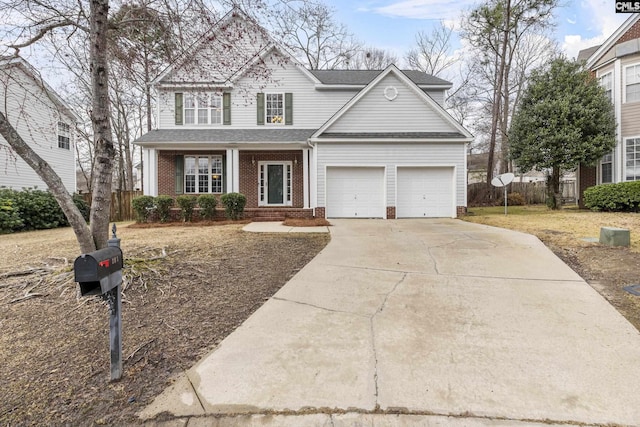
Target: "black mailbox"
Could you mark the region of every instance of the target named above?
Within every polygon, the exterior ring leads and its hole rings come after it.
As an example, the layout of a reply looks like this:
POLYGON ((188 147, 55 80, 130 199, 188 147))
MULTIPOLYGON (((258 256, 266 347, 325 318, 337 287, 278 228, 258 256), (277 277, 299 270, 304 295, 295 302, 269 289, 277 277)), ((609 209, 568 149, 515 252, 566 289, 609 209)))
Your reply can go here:
POLYGON ((75 260, 74 265, 75 281, 79 283, 82 296, 104 294, 122 283, 122 279, 123 257, 121 249, 117 247, 109 247, 82 255, 75 260))

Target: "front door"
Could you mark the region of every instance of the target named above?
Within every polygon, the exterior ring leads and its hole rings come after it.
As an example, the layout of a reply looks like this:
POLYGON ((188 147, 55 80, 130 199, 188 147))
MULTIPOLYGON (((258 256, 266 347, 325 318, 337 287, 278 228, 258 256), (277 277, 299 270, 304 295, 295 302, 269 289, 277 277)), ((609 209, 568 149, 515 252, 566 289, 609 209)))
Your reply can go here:
POLYGON ((267 164, 267 173, 268 193, 267 197, 269 205, 280 205, 284 204, 284 192, 283 188, 284 184, 284 169, 283 165, 279 165, 267 164))
POLYGON ((291 196, 292 166, 291 162, 259 162, 259 206, 291 206, 291 196))

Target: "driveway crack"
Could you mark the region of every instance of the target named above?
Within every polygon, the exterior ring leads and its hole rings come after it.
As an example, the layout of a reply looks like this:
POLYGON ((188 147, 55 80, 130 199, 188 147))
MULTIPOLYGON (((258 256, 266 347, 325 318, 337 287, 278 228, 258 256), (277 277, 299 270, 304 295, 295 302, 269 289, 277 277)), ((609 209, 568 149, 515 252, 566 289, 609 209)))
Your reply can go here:
POLYGON ((332 309, 309 303, 298 301, 283 298, 279 297, 271 297, 272 300, 280 301, 284 302, 288 302, 318 309, 325 311, 336 313, 347 314, 366 318, 370 316, 349 311, 332 309))
POLYGON ((376 316, 383 311, 391 294, 393 294, 400 285, 404 282, 408 275, 409 274, 405 272, 402 277, 385 296, 385 297, 380 306, 370 318, 370 327, 372 350, 374 361, 374 368, 373 375, 375 391, 374 390, 375 402, 375 409, 376 411, 380 409, 379 400, 378 402, 379 395, 378 372, 378 358, 376 345, 375 320, 376 316))

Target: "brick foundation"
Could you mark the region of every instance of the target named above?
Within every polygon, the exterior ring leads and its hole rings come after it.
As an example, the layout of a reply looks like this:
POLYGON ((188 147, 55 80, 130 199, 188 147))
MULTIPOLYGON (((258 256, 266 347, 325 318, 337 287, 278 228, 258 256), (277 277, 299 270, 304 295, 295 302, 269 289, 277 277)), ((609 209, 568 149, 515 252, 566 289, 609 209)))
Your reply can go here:
POLYGON ((456 209, 456 216, 459 217, 466 214, 467 212, 467 206, 457 206, 456 209))
POLYGON ((325 208, 323 207, 316 207, 315 210, 315 217, 318 218, 326 218, 325 213, 325 208))
POLYGON ((394 206, 387 206, 386 209, 386 214, 387 219, 396 219, 396 207, 394 206))

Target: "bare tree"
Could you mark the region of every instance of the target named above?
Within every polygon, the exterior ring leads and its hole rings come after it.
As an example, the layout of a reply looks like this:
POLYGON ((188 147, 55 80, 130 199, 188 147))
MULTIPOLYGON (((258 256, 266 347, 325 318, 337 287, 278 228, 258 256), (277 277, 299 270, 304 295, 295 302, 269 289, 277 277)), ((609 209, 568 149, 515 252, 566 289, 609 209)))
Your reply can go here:
POLYGON ((347 68, 347 63, 351 58, 355 57, 360 49, 360 45, 344 24, 337 22, 334 16, 334 10, 322 3, 315 3, 304 1, 297 9, 291 4, 284 2, 280 13, 275 16, 271 25, 276 36, 280 39, 288 50, 310 69, 328 69, 347 68))
POLYGON ((505 151, 508 150, 507 134, 509 119, 513 111, 510 89, 511 75, 514 58, 525 36, 541 32, 551 26, 552 12, 557 4, 557 0, 489 0, 470 12, 469 16, 463 22, 463 37, 468 40, 473 48, 478 63, 487 70, 486 81, 492 89, 491 102, 491 123, 488 141, 487 186, 489 190, 494 169, 495 153, 499 139, 505 151))
POLYGON ((352 58, 348 58, 345 64, 347 69, 376 70, 382 70, 392 64, 398 64, 398 58, 396 54, 391 51, 369 46, 370 47, 365 47, 361 50, 352 58))
POLYGON ((416 47, 412 49, 405 55, 405 59, 411 69, 420 70, 428 74, 436 76, 440 76, 449 71, 453 65, 460 59, 451 54, 451 40, 453 32, 452 28, 446 27, 441 21, 428 33, 422 30, 416 34, 416 47))

